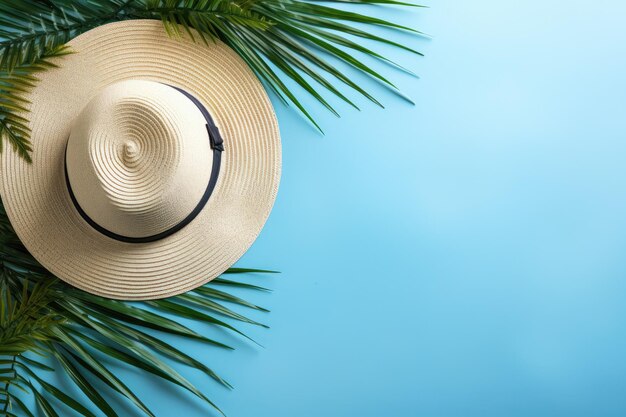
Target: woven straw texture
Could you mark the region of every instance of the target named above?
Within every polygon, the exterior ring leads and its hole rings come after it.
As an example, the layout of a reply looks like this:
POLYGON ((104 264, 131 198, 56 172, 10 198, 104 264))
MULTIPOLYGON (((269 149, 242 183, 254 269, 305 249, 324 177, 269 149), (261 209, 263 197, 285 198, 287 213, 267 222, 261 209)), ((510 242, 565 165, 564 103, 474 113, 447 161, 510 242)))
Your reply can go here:
MULTIPOLYGON (((1 195, 9 217, 20 238, 35 258, 53 273, 74 286, 107 297, 131 300, 163 298, 188 291, 213 279, 237 261, 258 235, 271 211, 280 179, 281 149, 278 125, 270 102, 260 82, 235 52, 220 42, 207 46, 187 39, 173 40, 167 36, 160 22, 143 20, 114 23, 97 28, 72 40, 70 45, 75 53, 58 61, 60 67, 40 74, 41 82, 29 98, 32 102, 30 118, 33 132, 33 164, 28 164, 13 152, 5 151, 2 156, 1 195), (71 202, 64 179, 64 153, 73 122, 92 99, 108 86, 124 80, 154 81, 178 87, 191 93, 210 111, 224 139, 224 150, 218 182, 205 208, 191 223, 175 234, 156 242, 141 244, 120 242, 100 234, 83 220, 71 202)), ((125 150, 128 158, 137 158, 137 150, 131 147, 125 150)))
POLYGON ((154 235, 169 229, 185 219, 198 204, 207 187, 212 171, 213 155, 206 127, 206 120, 196 105, 182 93, 169 86, 151 81, 127 80, 108 86, 93 99, 73 122, 67 150, 67 170, 72 189, 80 206, 93 221, 110 232, 129 237, 144 237, 154 235))

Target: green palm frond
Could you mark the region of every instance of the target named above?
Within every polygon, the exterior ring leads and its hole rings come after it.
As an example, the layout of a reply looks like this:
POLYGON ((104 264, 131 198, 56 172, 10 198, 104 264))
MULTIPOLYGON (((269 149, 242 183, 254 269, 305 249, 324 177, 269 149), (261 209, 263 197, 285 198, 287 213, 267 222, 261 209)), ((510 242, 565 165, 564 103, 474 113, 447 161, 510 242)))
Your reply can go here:
POLYGON ((20 401, 15 399, 12 393, 15 389, 27 390, 30 386, 30 381, 25 373, 32 373, 31 366, 46 370, 46 366, 24 356, 26 352, 43 353, 41 344, 52 337, 54 330, 64 322, 64 318, 49 308, 53 300, 50 296, 50 290, 51 282, 42 281, 32 284, 17 272, 3 268, 0 273, 2 278, 0 282, 0 384, 5 384, 0 389, 0 415, 9 415, 11 404, 16 403, 19 407, 20 401))
MULTIPOLYGON (((418 51, 351 25, 355 23, 406 31, 421 35, 417 30, 378 18, 323 5, 313 1, 291 0, 249 0, 244 4, 236 1, 154 0, 138 0, 136 4, 143 4, 143 10, 132 6, 128 12, 129 17, 138 18, 161 19, 171 36, 180 36, 183 30, 193 38, 189 28, 197 29, 203 40, 217 38, 225 42, 237 52, 266 84, 272 90, 285 102, 292 102, 317 128, 322 130, 297 97, 281 79, 275 68, 293 81, 335 115, 339 114, 319 90, 325 90, 354 107, 359 108, 336 86, 338 82, 382 107, 381 103, 350 78, 341 73, 332 62, 325 60, 322 55, 327 55, 354 68, 359 72, 375 79, 408 101, 413 102, 400 92, 392 82, 349 52, 354 51, 391 64, 409 73, 415 75, 382 55, 359 44, 343 34, 389 45, 420 55, 418 51), (232 7, 237 13, 244 13, 246 19, 241 21, 226 13, 220 13, 219 8, 232 7)), ((335 3, 376 4, 423 7, 415 4, 390 0, 343 0, 335 3)))
POLYGON ((31 160, 30 153, 32 149, 30 140, 31 131, 27 117, 30 103, 23 97, 35 87, 38 80, 35 74, 57 65, 50 59, 61 57, 71 52, 66 46, 60 45, 46 51, 43 56, 33 63, 24 64, 13 69, 10 73, 6 71, 0 71, 0 152, 2 151, 4 142, 7 141, 18 154, 30 162, 31 160))
MULTIPOLYGON (((383 107, 381 103, 352 77, 345 75, 337 67, 337 62, 349 65, 360 73, 375 80, 401 97, 412 103, 391 81, 378 70, 367 64, 359 56, 368 56, 392 65, 412 75, 410 71, 376 51, 359 43, 358 38, 402 49, 416 55, 422 55, 419 51, 375 34, 370 28, 380 27, 423 35, 418 30, 369 15, 323 4, 313 0, 21 0, 0 0, 0 135, 8 140, 20 155, 29 160, 31 151, 24 102, 20 97, 25 93, 21 81, 39 69, 40 59, 47 57, 47 51, 53 50, 77 35, 105 23, 129 19, 156 19, 162 21, 169 35, 176 38, 184 36, 206 43, 219 39, 235 50, 265 84, 285 103, 292 102, 308 120, 321 131, 321 127, 283 79, 287 77, 338 117, 338 113, 323 92, 337 97, 354 108, 359 108, 341 86, 383 107)), ((377 5, 423 7, 409 2, 393 0, 331 0, 324 3, 363 5, 377 5)), ((29 87, 36 80, 29 80, 29 87)))
POLYGON ((180 37, 183 29, 194 40, 192 32, 188 29, 193 28, 198 31, 201 39, 204 43, 220 38, 219 27, 220 23, 225 21, 236 26, 246 27, 255 30, 266 30, 273 24, 263 16, 251 10, 251 5, 255 1, 221 0, 204 1, 192 0, 180 0, 176 1, 166 0, 137 0, 129 12, 129 18, 160 19, 171 37, 180 37))
POLYGON ((74 1, 0 0, 0 70, 10 73, 16 68, 37 62, 49 50, 64 44, 77 35, 100 25, 123 18, 126 7, 133 1, 125 0, 105 0, 96 2, 86 1, 74 1))
MULTIPOLYGON (((102 364, 103 358, 145 372, 188 391, 221 413, 208 396, 185 378, 169 363, 173 362, 197 369, 209 378, 228 388, 230 384, 208 366, 163 340, 158 334, 167 334, 222 349, 232 350, 230 346, 219 340, 205 336, 178 322, 176 318, 191 319, 247 337, 231 323, 238 322, 267 327, 234 310, 231 306, 264 312, 268 310, 224 291, 221 287, 247 288, 254 290, 266 290, 247 283, 220 278, 189 293, 163 300, 135 303, 107 299, 73 288, 52 276, 31 256, 16 236, 0 204, 0 415, 14 415, 18 409, 27 415, 34 412, 18 397, 21 390, 30 393, 44 416, 65 415, 64 407, 92 417, 95 408, 108 417, 118 417, 118 413, 110 402, 106 400, 100 387, 108 387, 106 396, 127 398, 138 410, 149 416, 155 415, 134 392, 102 364), (63 373, 85 396, 87 400, 79 399, 61 391, 45 380, 45 373, 52 370, 63 373), (55 360, 53 367, 31 359, 32 352, 55 360), (96 388, 93 380, 103 382, 96 388)), ((231 268, 226 274, 241 274, 273 271, 231 268)))

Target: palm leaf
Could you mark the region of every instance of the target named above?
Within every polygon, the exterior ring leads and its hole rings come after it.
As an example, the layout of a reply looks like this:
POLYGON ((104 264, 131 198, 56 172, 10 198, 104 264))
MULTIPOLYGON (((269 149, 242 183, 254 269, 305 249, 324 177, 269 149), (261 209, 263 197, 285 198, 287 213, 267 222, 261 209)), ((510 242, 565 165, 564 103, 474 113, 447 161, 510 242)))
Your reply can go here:
POLYGON ((64 46, 58 46, 46 51, 42 57, 35 62, 21 65, 10 72, 0 70, 0 152, 3 148, 3 144, 6 140, 18 154, 29 162, 31 161, 30 155, 32 148, 30 140, 31 131, 28 120, 24 115, 29 112, 28 103, 23 97, 24 93, 28 93, 36 85, 37 79, 34 74, 56 66, 52 58, 59 58, 71 52, 64 46))
MULTIPOLYGON (((188 318, 244 335, 225 320, 261 325, 221 303, 227 303, 263 312, 268 310, 216 288, 225 285, 256 290, 262 288, 245 282, 218 279, 217 284, 210 283, 187 294, 153 302, 133 303, 106 299, 70 287, 49 274, 24 248, 15 234, 3 208, 0 204, 0 415, 10 416, 20 412, 28 416, 35 414, 19 397, 22 390, 32 396, 41 414, 48 417, 63 416, 68 408, 88 417, 96 410, 108 417, 119 417, 114 404, 107 401, 102 393, 102 385, 110 398, 127 398, 135 408, 148 416, 155 415, 134 392, 102 364, 107 358, 122 366, 134 368, 186 390, 204 401, 210 407, 222 413, 205 391, 193 385, 163 359, 168 358, 179 364, 195 368, 225 387, 232 387, 208 366, 158 337, 157 333, 166 333, 190 340, 196 340, 221 349, 233 349, 221 342, 205 337, 178 323, 165 314, 188 318), (46 380, 45 374, 51 370, 64 374, 86 397, 78 398, 60 390, 46 380), (30 357, 31 352, 56 360, 51 365, 30 357)), ((263 273, 267 271, 254 269, 234 268, 228 274, 263 273)))
POLYGON ((34 63, 43 57, 46 51, 62 45, 77 35, 100 25, 122 18, 127 8, 134 0, 103 0, 96 3, 88 1, 77 2, 22 0, 18 1, 0 0, 0 70, 10 73, 18 67, 34 63))
MULTIPOLYGON (((145 7, 132 7, 127 16, 162 20, 169 34, 178 37, 185 33, 195 40, 190 28, 198 31, 204 42, 218 38, 233 47, 265 84, 284 102, 292 102, 311 123, 321 131, 320 127, 295 95, 280 79, 278 75, 268 64, 268 61, 336 116, 337 112, 320 91, 325 90, 353 107, 358 106, 317 70, 331 74, 342 83, 381 107, 380 102, 333 66, 321 59, 320 53, 326 54, 353 67, 359 72, 374 78, 391 89, 396 94, 413 104, 411 100, 403 94, 384 76, 341 48, 341 46, 392 64, 410 74, 414 74, 374 51, 335 33, 340 32, 400 48, 419 55, 418 51, 342 22, 354 23, 406 31, 419 35, 423 34, 412 28, 367 15, 322 5, 313 1, 291 0, 253 0, 246 2, 245 7, 239 1, 153 1, 137 1, 145 7), (233 5, 235 14, 218 13, 225 4, 233 5), (307 76, 318 85, 313 85, 303 75, 307 76), (242 13, 246 19, 237 18, 242 13)), ((391 0, 345 0, 334 3, 377 4, 423 7, 415 4, 391 0)))
MULTIPOLYGON (((0 0, 0 138, 0 153, 5 139, 19 155, 30 161, 31 148, 27 116, 29 104, 22 98, 36 83, 35 73, 55 49, 77 35, 105 23, 128 19, 156 19, 162 21, 168 34, 176 38, 187 36, 193 40, 208 44, 219 39, 235 50, 265 84, 284 103, 292 103, 318 130, 322 129, 299 98, 281 78, 280 74, 288 78, 332 113, 338 115, 337 111, 325 96, 324 91, 358 109, 353 100, 340 89, 342 85, 382 107, 375 97, 360 86, 358 81, 338 70, 333 62, 322 59, 324 55, 350 66, 360 73, 376 80, 399 96, 412 103, 411 99, 402 94, 389 79, 354 55, 350 51, 388 63, 412 75, 410 71, 376 51, 350 39, 346 35, 380 43, 421 55, 418 51, 354 25, 380 27, 423 35, 418 30, 373 16, 305 0, 102 0, 98 1, 44 0, 0 0)), ((413 3, 395 0, 335 0, 328 3, 342 4, 424 7, 413 3)))

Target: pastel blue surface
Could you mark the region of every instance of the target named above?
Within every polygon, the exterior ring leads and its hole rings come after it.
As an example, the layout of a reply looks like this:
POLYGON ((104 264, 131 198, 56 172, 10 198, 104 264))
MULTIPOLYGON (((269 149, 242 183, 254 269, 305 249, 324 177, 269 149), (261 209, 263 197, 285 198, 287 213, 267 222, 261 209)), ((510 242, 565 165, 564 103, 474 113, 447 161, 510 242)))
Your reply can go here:
MULTIPOLYGON (((273 311, 253 316, 272 326, 270 330, 242 327, 265 347, 236 338, 227 338, 238 350, 226 353, 188 343, 185 349, 212 366, 236 387, 228 392, 188 369, 181 369, 232 417, 457 416, 622 416, 626 414, 626 156, 626 41, 624 1, 612 0, 585 2, 578 0, 474 1, 430 0, 427 11, 369 8, 376 14, 420 28, 434 37, 425 41, 400 32, 380 32, 425 52, 425 59, 383 47, 377 47, 421 76, 420 81, 385 65, 379 65, 417 105, 411 106, 369 79, 357 78, 386 104, 385 111, 357 98, 361 113, 335 101, 343 117, 338 120, 305 98, 327 135, 321 137, 299 115, 275 101, 282 133, 284 152, 283 178, 276 206, 262 235, 238 265, 282 270, 281 276, 250 278, 275 290, 270 294, 241 293, 273 311)), ((122 373, 160 416, 207 416, 206 409, 182 392, 134 374, 122 373)))

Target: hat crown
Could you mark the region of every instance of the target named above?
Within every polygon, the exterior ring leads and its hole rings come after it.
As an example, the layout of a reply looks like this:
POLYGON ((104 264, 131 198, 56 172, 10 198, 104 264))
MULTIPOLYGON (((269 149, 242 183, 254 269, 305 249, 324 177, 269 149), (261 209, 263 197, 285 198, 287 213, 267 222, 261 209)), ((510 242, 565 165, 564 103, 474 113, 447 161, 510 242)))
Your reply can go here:
POLYGON ((67 147, 67 175, 76 201, 85 214, 97 224, 112 233, 133 238, 142 238, 162 233, 183 221, 194 209, 202 198, 210 179, 213 155, 208 136, 205 118, 199 108, 184 94, 172 87, 152 81, 130 80, 116 83, 105 88, 94 97, 74 121, 67 147))

